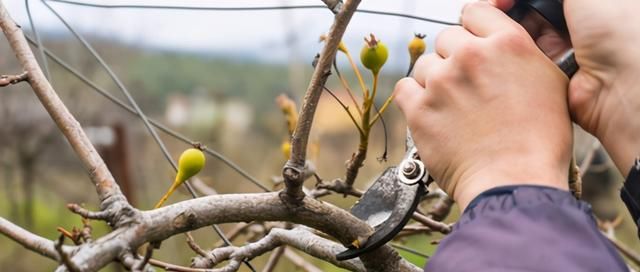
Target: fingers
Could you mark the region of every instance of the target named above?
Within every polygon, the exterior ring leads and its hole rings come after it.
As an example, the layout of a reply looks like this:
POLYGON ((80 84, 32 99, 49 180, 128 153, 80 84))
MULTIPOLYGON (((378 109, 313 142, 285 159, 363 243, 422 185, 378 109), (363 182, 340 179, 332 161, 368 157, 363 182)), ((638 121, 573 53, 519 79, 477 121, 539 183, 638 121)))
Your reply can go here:
POLYGON ((413 114, 418 112, 422 102, 424 98, 427 94, 425 88, 418 83, 415 79, 408 77, 400 80, 396 85, 394 91, 395 96, 394 101, 398 106, 407 119, 413 114))
POLYGON ((463 9, 461 17, 461 22, 463 27, 475 35, 481 37, 486 37, 492 34, 511 29, 519 28, 519 25, 509 17, 502 11, 486 2, 481 1, 467 4, 463 9))
POLYGON ((450 27, 441 32, 436 39, 435 46, 435 52, 443 58, 447 58, 461 46, 463 46, 473 40, 474 36, 466 30, 460 26, 453 26, 455 27, 450 27))
POLYGON ((413 77, 418 84, 424 87, 426 86, 427 77, 434 68, 436 66, 442 65, 444 60, 439 54, 430 54, 424 55, 419 58, 415 65, 413 77))
POLYGON ((501 10, 506 12, 507 11, 513 7, 515 3, 515 0, 489 0, 488 2, 495 7, 501 10))

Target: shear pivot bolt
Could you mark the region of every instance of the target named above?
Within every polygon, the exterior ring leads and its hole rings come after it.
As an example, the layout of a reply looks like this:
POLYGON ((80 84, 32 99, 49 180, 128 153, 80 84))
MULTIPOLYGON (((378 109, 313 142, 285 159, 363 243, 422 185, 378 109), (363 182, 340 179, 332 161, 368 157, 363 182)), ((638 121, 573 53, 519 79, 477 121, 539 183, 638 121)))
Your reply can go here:
POLYGON ((419 173, 418 168, 415 162, 413 161, 409 161, 405 163, 402 169, 402 172, 404 176, 411 179, 412 178, 416 178, 419 173))

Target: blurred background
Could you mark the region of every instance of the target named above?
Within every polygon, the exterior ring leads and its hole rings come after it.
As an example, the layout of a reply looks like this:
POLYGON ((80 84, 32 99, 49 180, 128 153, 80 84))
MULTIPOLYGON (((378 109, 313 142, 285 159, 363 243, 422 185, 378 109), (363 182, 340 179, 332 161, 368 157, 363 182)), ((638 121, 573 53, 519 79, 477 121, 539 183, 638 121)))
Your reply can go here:
MULTIPOLYGON (((110 9, 47 1, 49 5, 90 43, 121 80, 147 115, 172 129, 221 153, 269 188, 274 186, 273 177, 278 176, 285 161, 280 145, 287 139, 286 121, 274 100, 283 93, 300 104, 312 72, 311 62, 322 47, 317 38, 328 30, 334 16, 326 9, 287 9, 252 11, 227 11, 119 8, 110 9)), ((65 203, 83 203, 88 209, 96 209, 97 199, 86 172, 26 83, 0 89, 0 216, 51 240, 58 236, 57 227, 68 229, 81 226, 80 218, 67 211, 65 203)), ((52 84, 95 144, 132 204, 141 209, 150 209, 172 183, 174 172, 138 117, 115 105, 57 63, 48 58, 52 84)), ((380 105, 407 70, 409 59, 406 47, 415 33, 424 33, 430 52, 435 36, 445 25, 409 18, 357 13, 345 34, 344 41, 356 58, 366 35, 373 33, 390 47, 390 59, 382 72, 378 100, 380 105)), ((579 164, 587 154, 594 154, 592 166, 585 176, 585 199, 593 204, 605 230, 634 250, 640 250, 634 227, 617 195, 623 179, 615 170, 603 151, 592 152, 595 140, 576 129, 576 152, 579 164)), ((328 180, 344 176, 345 163, 357 149, 358 133, 339 104, 328 95, 322 96, 314 124, 310 156, 320 177, 328 180)), ((35 27, 45 47, 68 65, 117 98, 126 101, 126 97, 96 60, 42 1, 29 1, 29 6, 35 27)), ((375 127, 369 147, 369 156, 355 186, 365 190, 372 180, 386 168, 399 162, 404 152, 405 122, 393 105, 385 114, 389 150, 387 163, 375 160, 385 152, 383 127, 375 127)), ((368 0, 361 4, 360 9, 400 13, 456 23, 463 0, 395 1, 368 0)), ((207 166, 198 176, 202 182, 221 193, 262 192, 258 188, 219 160, 207 156, 207 166)), ((57 267, 56 263, 25 249, 0 235, 0 271, 47 271, 57 267)), ((322 1, 79 1, 83 3, 219 7, 246 7, 320 5, 322 1)), ((168 262, 187 266, 194 254, 186 245, 184 236, 178 235, 163 243, 155 258, 168 262)), ((4 0, 5 5, 27 36, 35 37, 24 1, 4 0)), ((0 74, 18 74, 20 68, 4 37, 0 38, 0 74)), ((403 243, 428 255, 432 254, 439 235, 405 237, 403 243)), ((219 239, 209 227, 194 232, 197 243, 210 249, 219 239)), ((175 160, 188 145, 166 134, 158 132, 175 160)), ((345 57, 339 56, 338 65, 356 91, 357 83, 345 57)), ((327 85, 344 102, 349 98, 337 79, 332 76, 327 85)), ((323 199, 348 209, 357 199, 332 196, 323 199)), ((298 271, 295 265, 283 258, 275 271, 298 271)), ((423 257, 400 251, 402 255, 422 267, 427 260, 423 257)), ((92 222, 96 237, 108 231, 108 227, 101 222, 92 222)), ((342 271, 329 264, 307 258, 324 271, 342 271)), ((174 203, 191 197, 182 189, 168 200, 174 203)), ((263 267, 268 254, 251 261, 257 267, 263 267)), ((458 215, 455 208, 446 222, 455 222, 458 215)), ((104 271, 120 271, 115 264, 104 271)), ((239 239, 234 243, 239 246, 246 241, 239 239)), ((234 225, 221 225, 226 231, 234 225)), ((364 73, 369 85, 372 77, 364 73)))

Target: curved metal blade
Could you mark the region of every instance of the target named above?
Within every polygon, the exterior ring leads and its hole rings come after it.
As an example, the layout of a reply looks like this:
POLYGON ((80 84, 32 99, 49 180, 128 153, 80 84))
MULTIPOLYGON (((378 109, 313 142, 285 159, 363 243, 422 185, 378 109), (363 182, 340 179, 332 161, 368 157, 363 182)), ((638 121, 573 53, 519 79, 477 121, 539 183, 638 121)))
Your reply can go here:
POLYGON ((351 209, 352 214, 362 220, 374 227, 375 231, 360 248, 353 247, 336 255, 336 260, 345 260, 354 258, 373 250, 383 245, 394 237, 404 226, 408 222, 425 192, 426 188, 422 182, 411 185, 400 182, 396 167, 390 167, 384 171, 382 175, 378 177, 373 185, 369 188, 358 202, 351 209))

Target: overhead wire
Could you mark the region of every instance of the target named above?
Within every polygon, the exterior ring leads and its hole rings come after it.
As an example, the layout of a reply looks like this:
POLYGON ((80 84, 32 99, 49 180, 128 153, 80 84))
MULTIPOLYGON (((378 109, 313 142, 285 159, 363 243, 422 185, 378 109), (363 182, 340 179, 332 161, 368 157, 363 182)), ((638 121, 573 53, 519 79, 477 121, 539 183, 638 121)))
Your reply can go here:
MULTIPOLYGON (((309 9, 319 9, 328 10, 326 5, 289 5, 267 6, 243 7, 194 6, 162 5, 145 5, 123 4, 103 4, 74 1, 64 0, 44 0, 50 2, 55 2, 63 4, 97 8, 116 9, 158 9, 181 10, 197 10, 220 11, 255 11, 278 10, 309 9)), ((459 25, 458 23, 450 22, 442 20, 419 16, 408 14, 393 12, 382 11, 367 9, 357 9, 356 13, 370 14, 406 18, 421 21, 445 25, 459 25)))

